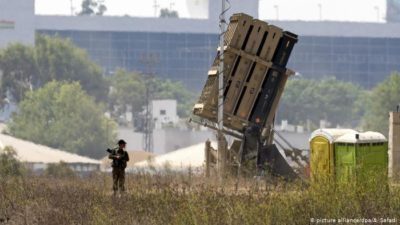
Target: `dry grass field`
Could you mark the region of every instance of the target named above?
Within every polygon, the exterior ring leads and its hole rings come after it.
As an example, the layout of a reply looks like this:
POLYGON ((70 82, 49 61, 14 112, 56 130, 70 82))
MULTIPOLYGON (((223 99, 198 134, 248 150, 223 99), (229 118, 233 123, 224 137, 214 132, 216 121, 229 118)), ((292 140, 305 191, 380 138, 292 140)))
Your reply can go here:
POLYGON ((324 181, 316 182, 311 185, 306 185, 298 183, 270 182, 257 182, 253 179, 241 179, 237 190, 234 180, 226 180, 223 186, 217 181, 193 175, 169 173, 165 174, 143 174, 127 176, 127 192, 120 197, 113 197, 111 190, 111 179, 109 174, 97 174, 84 178, 72 177, 64 178, 25 176, 0 178, 0 224, 35 224, 58 225, 87 224, 100 225, 111 224, 148 225, 163 224, 186 225, 195 224, 199 225, 212 224, 230 225, 263 224, 310 224, 312 219, 334 219, 344 218, 355 219, 360 218, 381 220, 385 218, 400 219, 400 187, 393 185, 387 186, 383 180, 367 179, 361 183, 349 182, 340 184, 324 181))

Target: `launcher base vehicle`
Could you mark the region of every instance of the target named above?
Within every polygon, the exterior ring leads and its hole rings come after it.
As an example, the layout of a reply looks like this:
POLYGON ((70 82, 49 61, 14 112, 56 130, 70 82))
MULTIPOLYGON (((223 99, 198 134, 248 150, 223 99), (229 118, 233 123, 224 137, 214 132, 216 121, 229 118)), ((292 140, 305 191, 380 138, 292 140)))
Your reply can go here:
MULTIPOLYGON (((240 13, 232 16, 225 35, 224 46, 224 64, 223 79, 224 83, 223 108, 223 133, 236 138, 226 152, 227 166, 240 166, 244 161, 254 160, 259 173, 269 170, 274 175, 281 176, 287 179, 292 179, 297 177, 296 173, 281 154, 274 142, 274 133, 278 135, 274 130, 274 120, 278 104, 284 89, 287 80, 294 72, 286 68, 292 50, 298 39, 297 35, 260 20, 254 19, 248 15, 240 13)), ((191 120, 208 127, 217 130, 218 93, 218 80, 220 57, 219 48, 217 55, 208 73, 207 80, 200 97, 194 108, 191 120)), ((283 141, 290 149, 284 147, 286 156, 290 157, 292 162, 297 163, 301 168, 305 159, 302 155, 300 150, 294 149, 280 136, 283 141)), ((216 161, 216 153, 210 148, 206 153, 207 163, 207 171, 216 161)), ((275 143, 282 147, 275 139, 275 143)))

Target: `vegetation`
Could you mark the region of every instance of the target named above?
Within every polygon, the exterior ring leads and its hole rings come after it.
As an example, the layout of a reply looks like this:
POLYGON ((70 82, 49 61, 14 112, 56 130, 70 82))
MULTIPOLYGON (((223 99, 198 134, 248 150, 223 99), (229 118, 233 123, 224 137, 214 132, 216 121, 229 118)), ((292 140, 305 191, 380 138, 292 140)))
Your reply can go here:
POLYGON ((319 120, 325 120, 331 122, 333 126, 339 125, 353 127, 358 125, 360 120, 360 116, 362 112, 356 105, 364 92, 361 88, 351 83, 337 80, 333 78, 326 78, 320 81, 307 79, 293 79, 288 81, 282 98, 278 115, 278 119, 286 119, 291 123, 305 124, 307 120, 319 127, 319 120))
POLYGON ((22 176, 26 173, 26 169, 16 158, 16 154, 15 150, 11 147, 7 146, 3 148, 5 149, 0 149, 0 177, 5 177, 3 178, 10 177, 18 177, 22 176))
POLYGON ((81 4, 81 10, 78 14, 79 16, 88 15, 96 15, 101 16, 107 11, 107 7, 102 3, 104 1, 96 0, 83 0, 81 4))
POLYGON ((98 158, 104 155, 103 150, 115 140, 114 123, 104 116, 103 110, 99 105, 95 103, 94 99, 86 94, 82 89, 79 83, 75 82, 71 83, 59 82, 53 81, 48 83, 42 88, 27 93, 26 97, 20 102, 18 111, 12 117, 12 121, 10 124, 10 130, 11 134, 17 137, 56 148, 62 149, 71 152, 98 158))
POLYGON ((363 118, 362 122, 364 129, 369 130, 373 130, 381 132, 386 136, 388 135, 388 115, 390 111, 397 111, 396 107, 400 105, 400 73, 395 72, 381 83, 376 86, 372 91, 367 94, 364 100, 366 113, 363 118))
POLYGON ((180 82, 173 82, 169 80, 158 79, 156 78, 148 79, 143 75, 136 73, 119 69, 110 79, 111 87, 112 87, 109 96, 109 110, 115 119, 128 112, 131 112, 133 117, 137 116, 138 113, 142 112, 146 102, 146 95, 148 94, 150 99, 173 99, 177 100, 178 106, 178 115, 181 117, 185 117, 189 116, 191 108, 193 107, 195 97, 193 93, 189 92, 180 82))
POLYGON ((51 178, 74 178, 76 175, 75 171, 70 168, 68 164, 64 162, 61 162, 57 164, 49 164, 44 173, 47 176, 51 178))
POLYGON ((170 10, 167 8, 162 8, 160 11, 160 18, 179 18, 179 16, 178 12, 174 10, 170 10))
POLYGON ((143 110, 143 106, 145 105, 145 84, 140 74, 136 73, 130 73, 120 69, 110 78, 111 88, 109 95, 109 110, 113 118, 118 118, 128 112, 131 112, 133 117, 143 110))
POLYGON ((169 80, 156 79, 155 84, 154 99, 176 99, 178 104, 177 112, 180 117, 184 118, 190 116, 191 110, 194 105, 196 98, 196 93, 191 92, 186 88, 185 88, 181 82, 173 82, 169 80))
POLYGON ((38 70, 37 65, 35 59, 35 51, 33 47, 26 46, 19 44, 14 44, 5 49, 0 52, 0 68, 2 72, 1 87, 1 101, 3 106, 7 98, 7 91, 14 101, 18 102, 22 100, 26 92, 30 90, 39 83, 38 74, 38 70))
POLYGON ((48 82, 53 80, 62 81, 78 81, 86 92, 90 95, 95 97, 99 101, 105 101, 108 93, 108 85, 102 75, 100 67, 92 61, 89 58, 85 51, 76 47, 68 40, 56 37, 51 37, 43 35, 36 35, 35 48, 29 46, 18 44, 11 45, 0 51, 0 69, 3 75, 2 76, 0 89, 1 93, 1 100, 4 104, 6 99, 11 102, 19 102, 24 98, 26 91, 34 90, 43 86, 48 82))
POLYGON ((53 80, 60 81, 78 81, 84 90, 90 95, 94 97, 99 101, 107 101, 108 85, 106 81, 103 77, 102 70, 99 65, 92 61, 84 50, 76 47, 71 41, 62 38, 43 35, 37 35, 35 41, 36 59, 38 64, 39 72, 40 86, 44 85, 48 82, 53 80))
POLYGON ((235 190, 233 181, 227 180, 225 186, 220 186, 214 182, 198 176, 166 174, 144 174, 128 175, 127 180, 128 192, 119 198, 112 196, 110 175, 101 174, 82 179, 78 178, 62 179, 50 179, 46 177, 38 177, 19 179, 4 179, 0 176, 0 219, 6 220, 11 224, 55 224, 59 225, 68 224, 139 224, 143 225, 172 224, 176 225, 205 224, 235 225, 250 224, 310 224, 312 219, 358 219, 365 218, 379 221, 383 218, 400 218, 400 186, 391 186, 390 190, 384 185, 376 185, 378 180, 361 185, 351 182, 338 185, 328 182, 315 183, 308 187, 298 183, 260 183, 255 180, 241 180, 239 189, 235 190))

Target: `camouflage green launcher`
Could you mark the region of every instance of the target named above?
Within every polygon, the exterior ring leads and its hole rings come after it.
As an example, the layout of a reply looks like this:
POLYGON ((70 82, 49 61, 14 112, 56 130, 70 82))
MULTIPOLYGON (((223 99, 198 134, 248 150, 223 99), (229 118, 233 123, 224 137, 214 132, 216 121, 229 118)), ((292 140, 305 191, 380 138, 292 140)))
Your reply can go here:
MULTIPOLYGON (((248 15, 240 13, 232 16, 225 35, 224 58, 224 69, 223 73, 224 81, 224 127, 236 131, 243 132, 244 128, 250 125, 254 125, 256 121, 265 127, 272 125, 280 98, 288 78, 293 72, 286 68, 291 53, 294 46, 297 42, 297 35, 289 32, 260 20, 254 19, 248 15)), ((217 123, 218 83, 218 72, 219 59, 218 54, 208 73, 208 77, 199 99, 193 110, 193 114, 214 123, 217 123)))

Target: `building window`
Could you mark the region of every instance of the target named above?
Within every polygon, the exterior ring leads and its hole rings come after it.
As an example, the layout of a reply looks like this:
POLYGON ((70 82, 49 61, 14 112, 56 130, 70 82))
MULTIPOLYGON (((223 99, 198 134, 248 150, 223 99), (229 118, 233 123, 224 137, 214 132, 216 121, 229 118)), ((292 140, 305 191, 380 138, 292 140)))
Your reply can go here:
POLYGON ((160 110, 160 115, 166 115, 166 110, 162 109, 164 110, 160 110))

